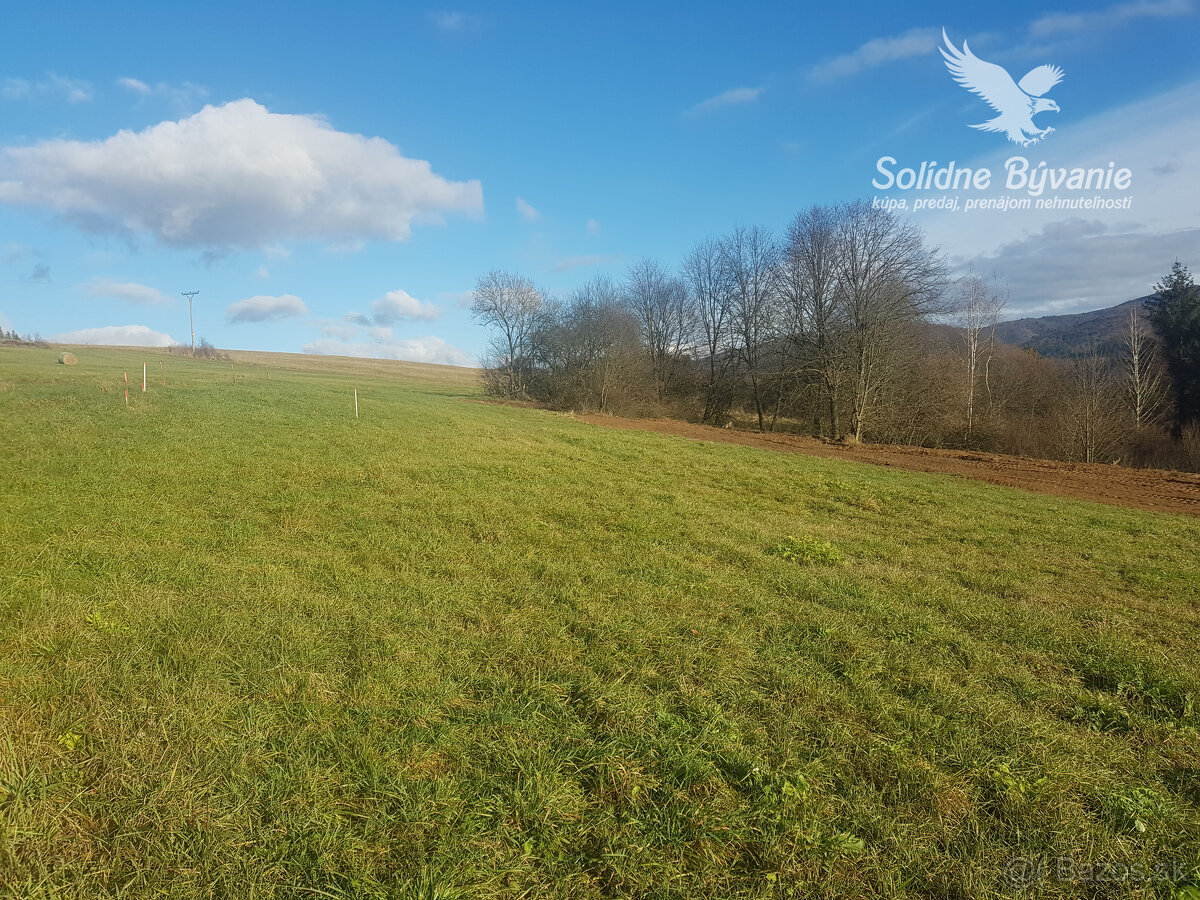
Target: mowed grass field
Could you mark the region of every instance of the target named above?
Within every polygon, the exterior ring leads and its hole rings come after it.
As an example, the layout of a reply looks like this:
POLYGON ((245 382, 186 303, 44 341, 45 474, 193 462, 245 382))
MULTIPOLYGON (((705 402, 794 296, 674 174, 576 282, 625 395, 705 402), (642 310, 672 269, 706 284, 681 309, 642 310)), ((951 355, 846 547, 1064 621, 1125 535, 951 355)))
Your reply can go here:
POLYGON ((591 426, 550 412, 483 403, 469 376, 444 379, 391 363, 245 358, 235 364, 84 347, 74 368, 56 365, 57 350, 0 351, 0 894, 13 897, 422 898, 1200 896, 1200 520, 1073 502, 955 479, 591 426), (140 392, 141 361, 149 361, 150 391, 140 392), (136 382, 125 407, 121 372, 136 382))

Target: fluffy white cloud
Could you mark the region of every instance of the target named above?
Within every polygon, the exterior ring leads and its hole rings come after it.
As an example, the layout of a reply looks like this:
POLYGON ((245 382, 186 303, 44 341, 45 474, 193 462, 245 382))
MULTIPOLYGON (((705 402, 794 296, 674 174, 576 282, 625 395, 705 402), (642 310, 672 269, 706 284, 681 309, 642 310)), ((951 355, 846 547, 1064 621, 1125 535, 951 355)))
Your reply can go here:
POLYGON ((95 344, 117 346, 132 346, 165 347, 178 344, 169 334, 155 331, 144 325, 125 325, 83 329, 64 333, 49 338, 52 342, 70 344, 95 344))
POLYGON ((428 336, 412 339, 397 340, 385 334, 391 329, 380 329, 380 333, 375 340, 358 342, 329 339, 322 339, 311 342, 303 347, 304 353, 387 359, 460 366, 473 366, 477 363, 464 351, 435 336, 428 336))
POLYGON ((228 307, 226 317, 229 323, 276 321, 281 319, 305 315, 309 312, 303 300, 295 295, 287 294, 279 296, 259 295, 234 302, 228 307))
POLYGON ((900 35, 869 40, 852 52, 826 61, 813 68, 809 77, 816 81, 828 81, 851 76, 863 70, 891 62, 932 53, 939 43, 939 34, 934 28, 917 28, 900 35))
POLYGON ((756 101, 765 89, 760 87, 752 88, 735 88, 706 99, 689 108, 688 114, 693 116, 702 115, 727 106, 747 104, 756 101))
POLYGON ((399 321, 408 320, 431 321, 441 316, 441 309, 436 305, 413 297, 403 290, 393 290, 372 304, 372 315, 375 323, 382 325, 389 325, 399 321))
POLYGON ((86 287, 87 293, 93 297, 109 297, 136 304, 159 305, 169 305, 171 300, 158 289, 132 282, 117 282, 98 279, 89 283, 86 287))
POLYGON ((540 211, 526 201, 522 198, 518 197, 515 203, 516 208, 521 217, 530 222, 536 221, 540 216, 540 211))
POLYGON ((438 221, 444 212, 483 213, 482 191, 479 181, 451 182, 435 174, 427 161, 406 158, 387 140, 337 131, 317 116, 272 113, 251 99, 243 99, 220 106, 208 106, 188 118, 160 123, 140 132, 123 131, 101 142, 50 140, 26 147, 6 147, 0 156, 0 202, 48 209, 90 232, 149 232, 166 246, 192 248, 263 248, 291 238, 346 243, 368 239, 407 240, 414 221, 438 221))

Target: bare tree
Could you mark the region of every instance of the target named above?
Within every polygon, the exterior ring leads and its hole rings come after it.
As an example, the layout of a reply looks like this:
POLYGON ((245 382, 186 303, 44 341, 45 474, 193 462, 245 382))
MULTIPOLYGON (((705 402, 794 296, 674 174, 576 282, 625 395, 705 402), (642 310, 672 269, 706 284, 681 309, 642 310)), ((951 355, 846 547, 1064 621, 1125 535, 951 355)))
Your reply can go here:
POLYGON ((494 270, 478 279, 471 308, 473 316, 484 325, 494 330, 491 339, 493 355, 491 388, 506 396, 518 396, 526 394, 532 362, 532 337, 545 305, 543 296, 529 279, 516 274, 494 270))
POLYGON ((638 324, 623 305, 620 288, 608 276, 597 276, 578 289, 570 298, 564 314, 573 325, 571 337, 576 350, 572 382, 580 405, 593 407, 603 412, 610 409, 614 396, 637 380, 639 343, 638 324))
POLYGON ((836 440, 840 435, 838 408, 840 387, 846 374, 845 317, 838 295, 838 208, 814 206, 794 219, 789 228, 781 266, 780 289, 789 323, 789 337, 797 349, 797 361, 801 371, 816 379, 829 423, 829 434, 836 440))
POLYGON ((977 390, 982 369, 985 380, 985 388, 990 391, 990 365, 993 353, 995 328, 1005 303, 998 291, 992 290, 979 275, 972 273, 957 280, 952 301, 953 312, 952 319, 962 331, 965 348, 966 387, 965 416, 968 443, 972 440, 977 417, 977 390))
POLYGON ((660 402, 671 387, 679 372, 681 361, 685 358, 691 329, 687 319, 688 309, 686 289, 681 281, 673 276, 656 261, 645 258, 630 267, 627 276, 625 292, 627 306, 640 325, 643 340, 649 360, 657 397, 660 402))
POLYGON ((760 431, 764 430, 764 413, 762 382, 765 371, 764 364, 775 318, 778 295, 778 270, 780 251, 778 243, 768 230, 756 226, 749 228, 737 228, 722 241, 723 266, 728 274, 732 300, 732 331, 735 338, 735 350, 740 357, 750 384, 752 397, 760 431))
POLYGON ((720 243, 711 239, 706 239, 695 246, 683 263, 683 276, 689 302, 694 308, 689 319, 696 333, 694 342, 703 354, 704 382, 704 403, 702 422, 715 423, 724 417, 732 402, 733 382, 736 376, 738 357, 733 351, 732 329, 733 309, 731 286, 720 243))
POLYGON ((1083 354, 1071 360, 1070 379, 1064 405, 1064 439, 1067 458, 1089 462, 1104 461, 1112 455, 1120 441, 1122 430, 1119 423, 1120 389, 1111 361, 1100 353, 1093 339, 1083 354))
POLYGON ((1128 324, 1123 342, 1122 355, 1123 378, 1125 385, 1125 398, 1129 410, 1132 426, 1135 431, 1157 422, 1165 406, 1167 394, 1155 356, 1155 344, 1151 330, 1141 316, 1140 301, 1134 300, 1130 305, 1128 324))
POLYGON ((896 350, 915 323, 934 310, 945 278, 945 265, 935 251, 925 247, 921 230, 889 212, 862 201, 843 207, 839 219, 838 274, 839 298, 845 305, 848 328, 853 398, 851 430, 855 439, 860 441, 872 407, 896 350))

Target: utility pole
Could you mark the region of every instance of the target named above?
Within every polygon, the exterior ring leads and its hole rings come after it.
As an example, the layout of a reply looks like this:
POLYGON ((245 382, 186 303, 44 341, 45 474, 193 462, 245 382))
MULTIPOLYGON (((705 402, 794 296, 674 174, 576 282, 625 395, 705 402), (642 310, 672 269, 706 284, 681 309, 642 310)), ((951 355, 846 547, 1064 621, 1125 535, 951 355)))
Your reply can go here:
POLYGON ((192 355, 195 356, 195 343, 194 320, 192 312, 192 304, 193 298, 200 292, 196 291, 189 292, 181 292, 181 295, 187 297, 189 304, 189 318, 191 330, 191 345, 192 355))

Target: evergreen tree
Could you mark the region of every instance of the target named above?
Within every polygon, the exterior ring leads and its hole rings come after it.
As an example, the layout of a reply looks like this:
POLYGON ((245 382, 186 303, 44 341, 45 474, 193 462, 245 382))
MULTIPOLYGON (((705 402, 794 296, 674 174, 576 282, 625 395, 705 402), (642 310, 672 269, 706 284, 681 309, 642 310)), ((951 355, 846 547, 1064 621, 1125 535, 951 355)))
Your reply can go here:
POLYGON ((1176 400, 1175 432, 1178 436, 1186 424, 1200 421, 1200 290, 1188 269, 1177 260, 1170 271, 1155 287, 1156 296, 1149 303, 1149 317, 1163 344, 1163 356, 1176 400))

